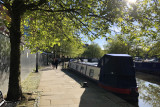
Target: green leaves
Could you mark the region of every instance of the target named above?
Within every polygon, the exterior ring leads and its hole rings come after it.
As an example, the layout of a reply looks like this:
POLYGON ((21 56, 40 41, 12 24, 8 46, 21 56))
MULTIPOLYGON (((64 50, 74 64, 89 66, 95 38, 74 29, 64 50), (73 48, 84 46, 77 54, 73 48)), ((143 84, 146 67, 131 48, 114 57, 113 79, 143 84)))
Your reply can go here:
POLYGON ((89 58, 101 58, 104 54, 99 45, 94 43, 93 43, 88 46, 86 46, 86 48, 83 54, 82 53, 82 57, 89 58))
POLYGON ((118 18, 118 21, 121 22, 123 21, 123 18, 119 17, 121 18, 118 18))
MULTIPOLYGON (((143 36, 152 37, 152 39, 157 39, 157 32, 159 32, 159 16, 156 5, 158 1, 147 0, 143 0, 140 2, 137 1, 135 4, 128 4, 125 2, 117 0, 81 0, 83 1, 76 0, 72 0, 58 1, 48 0, 47 2, 37 8, 33 11, 27 10, 22 17, 23 18, 21 29, 22 33, 26 32, 30 35, 26 37, 26 42, 29 42, 31 48, 40 47, 39 49, 44 50, 49 47, 53 47, 55 45, 61 46, 62 45, 61 41, 64 40, 64 41, 68 40, 73 42, 74 38, 78 38, 82 35, 86 36, 88 39, 93 40, 100 37, 106 37, 106 33, 111 33, 110 27, 115 24, 121 28, 121 33, 127 35, 130 41, 139 39, 143 36), (24 30, 24 25, 30 27, 24 30), (64 11, 70 9, 73 11, 64 11)), ((38 6, 39 1, 29 0, 24 2, 27 5, 34 3, 38 6)), ((9 16, 5 24, 9 27, 9 16)))

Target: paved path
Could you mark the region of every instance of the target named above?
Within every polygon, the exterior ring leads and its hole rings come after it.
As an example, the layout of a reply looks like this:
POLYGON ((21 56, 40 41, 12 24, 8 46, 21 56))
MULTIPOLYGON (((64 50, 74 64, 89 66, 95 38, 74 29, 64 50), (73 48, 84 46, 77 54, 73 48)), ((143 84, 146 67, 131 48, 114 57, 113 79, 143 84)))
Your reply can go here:
POLYGON ((123 100, 110 93, 105 91, 97 86, 91 82, 88 81, 83 78, 77 76, 69 71, 65 70, 61 71, 60 66, 58 69, 54 69, 54 70, 49 67, 48 67, 41 71, 42 73, 40 82, 38 90, 41 91, 40 103, 40 107, 132 107, 131 105, 127 103, 123 100), (87 81, 89 87, 86 88, 82 88, 80 84, 85 81, 87 81))

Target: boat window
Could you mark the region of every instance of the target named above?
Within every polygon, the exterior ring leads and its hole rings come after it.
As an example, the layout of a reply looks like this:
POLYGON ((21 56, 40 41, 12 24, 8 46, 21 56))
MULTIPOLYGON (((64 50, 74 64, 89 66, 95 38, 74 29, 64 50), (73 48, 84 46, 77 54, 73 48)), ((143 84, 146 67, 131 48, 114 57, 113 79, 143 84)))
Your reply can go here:
POLYGON ((92 77, 94 76, 94 71, 95 70, 91 69, 90 70, 89 76, 92 77))
POLYGON ((81 69, 81 73, 84 69, 84 68, 82 65, 81 69))

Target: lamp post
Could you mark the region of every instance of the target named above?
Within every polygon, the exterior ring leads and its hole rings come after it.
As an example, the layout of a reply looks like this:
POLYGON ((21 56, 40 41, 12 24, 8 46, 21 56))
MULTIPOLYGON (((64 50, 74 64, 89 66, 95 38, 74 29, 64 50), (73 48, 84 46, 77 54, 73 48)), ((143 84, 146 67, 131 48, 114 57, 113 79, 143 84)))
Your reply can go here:
POLYGON ((36 54, 36 71, 34 72, 38 72, 38 51, 36 54))
POLYGON ((48 62, 48 52, 47 55, 47 65, 49 65, 48 62))

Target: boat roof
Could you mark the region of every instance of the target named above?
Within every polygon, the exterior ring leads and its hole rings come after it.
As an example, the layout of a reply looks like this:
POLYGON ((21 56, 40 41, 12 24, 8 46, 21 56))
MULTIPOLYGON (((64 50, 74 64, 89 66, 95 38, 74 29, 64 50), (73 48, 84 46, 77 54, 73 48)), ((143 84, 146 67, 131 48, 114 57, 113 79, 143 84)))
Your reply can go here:
POLYGON ((93 66, 97 66, 98 62, 80 62, 80 63, 93 66))
POLYGON ((127 57, 132 57, 130 55, 126 54, 106 54, 105 55, 110 56, 114 56, 127 57))

